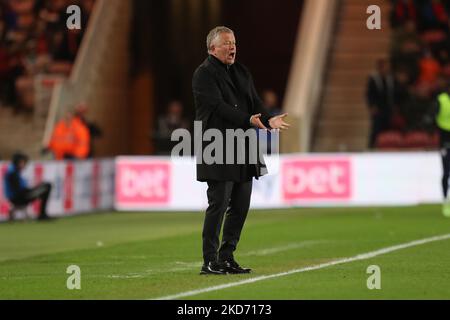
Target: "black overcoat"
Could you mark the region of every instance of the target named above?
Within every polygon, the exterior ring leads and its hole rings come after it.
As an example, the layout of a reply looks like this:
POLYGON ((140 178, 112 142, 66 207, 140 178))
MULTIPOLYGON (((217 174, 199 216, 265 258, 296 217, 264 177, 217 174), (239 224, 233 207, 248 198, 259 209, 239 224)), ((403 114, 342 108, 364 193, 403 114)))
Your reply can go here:
MULTIPOLYGON (((195 120, 201 122, 202 128, 202 134, 209 129, 218 129, 223 135, 224 147, 226 143, 226 129, 241 129, 246 130, 251 128, 250 117, 255 114, 262 114, 262 121, 268 129, 268 121, 270 117, 256 91, 251 74, 246 67, 237 62, 231 66, 227 66, 211 55, 195 70, 192 83, 196 115, 195 120)), ((266 167, 262 158, 255 164, 248 163, 249 143, 245 144, 247 155, 247 160, 245 164, 233 164, 223 163, 207 164, 203 161, 199 161, 199 156, 211 142, 202 142, 196 150, 197 158, 197 181, 227 181, 240 182, 249 181, 254 177, 258 178, 267 173, 266 167)))

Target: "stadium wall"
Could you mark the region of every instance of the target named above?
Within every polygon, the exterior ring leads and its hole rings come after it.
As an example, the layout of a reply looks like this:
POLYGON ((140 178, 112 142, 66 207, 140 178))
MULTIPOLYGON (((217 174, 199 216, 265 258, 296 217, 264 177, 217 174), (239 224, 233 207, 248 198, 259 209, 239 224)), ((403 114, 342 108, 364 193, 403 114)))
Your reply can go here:
MULTIPOLYGON (((439 154, 435 152, 415 152, 411 153, 325 154, 296 154, 265 157, 270 174, 254 182, 254 191, 252 197, 252 208, 258 209, 327 206, 378 206, 415 205, 423 203, 439 203, 442 199, 440 185, 442 171, 439 154)), ((147 157, 119 157, 115 159, 106 159, 70 162, 66 161, 32 162, 23 173, 31 186, 43 181, 52 182, 53 188, 48 207, 50 217, 60 217, 99 211, 109 211, 115 209, 121 211, 200 211, 207 207, 206 184, 196 181, 195 159, 191 158, 147 157)), ((9 205, 3 195, 3 182, 0 186, 0 222, 8 218, 9 205)), ((0 162, 0 177, 2 181, 8 165, 6 162, 0 162)), ((39 207, 36 203, 28 208, 30 215, 37 215, 39 207)))

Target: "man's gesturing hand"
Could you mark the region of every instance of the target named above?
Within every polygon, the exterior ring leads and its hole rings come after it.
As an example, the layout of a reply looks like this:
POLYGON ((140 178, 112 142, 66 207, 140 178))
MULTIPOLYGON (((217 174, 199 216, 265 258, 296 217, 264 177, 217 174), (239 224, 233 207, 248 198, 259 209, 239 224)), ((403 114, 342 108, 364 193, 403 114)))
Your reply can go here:
POLYGON ((251 117, 250 120, 251 125, 257 128, 267 130, 267 129, 261 121, 261 114, 256 114, 251 117))
POLYGON ((288 114, 286 113, 281 115, 273 117, 270 119, 269 120, 269 124, 272 129, 277 129, 284 130, 289 128, 291 126, 283 120, 288 114))

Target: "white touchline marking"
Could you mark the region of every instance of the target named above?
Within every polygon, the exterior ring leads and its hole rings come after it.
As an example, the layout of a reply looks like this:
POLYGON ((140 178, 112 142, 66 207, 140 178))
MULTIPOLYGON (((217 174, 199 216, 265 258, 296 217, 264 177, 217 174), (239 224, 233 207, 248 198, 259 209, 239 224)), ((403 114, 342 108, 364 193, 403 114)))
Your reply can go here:
POLYGON ((321 244, 326 243, 332 241, 316 240, 308 240, 304 241, 295 243, 291 243, 285 246, 280 247, 276 247, 258 250, 252 251, 247 252, 240 255, 241 256, 262 256, 269 255, 286 251, 289 251, 295 249, 307 247, 316 245, 317 244, 321 244))
POLYGON ((154 299, 155 300, 173 300, 209 292, 216 291, 233 287, 256 282, 303 272, 316 270, 340 264, 369 259, 381 255, 400 250, 432 242, 450 239, 450 234, 438 236, 413 241, 406 243, 384 248, 374 251, 357 255, 352 257, 343 258, 320 264, 292 270, 285 272, 261 276, 243 280, 224 284, 190 291, 154 299))

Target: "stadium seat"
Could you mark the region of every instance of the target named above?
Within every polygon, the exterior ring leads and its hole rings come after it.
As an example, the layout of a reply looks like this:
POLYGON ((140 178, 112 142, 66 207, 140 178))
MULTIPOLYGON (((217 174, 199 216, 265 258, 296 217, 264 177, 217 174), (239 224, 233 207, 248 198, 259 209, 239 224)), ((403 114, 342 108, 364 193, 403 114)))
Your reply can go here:
POLYGON ((398 131, 396 131, 390 130, 392 131, 388 131, 380 133, 377 138, 376 143, 376 147, 377 149, 388 150, 393 150, 398 149, 403 147, 404 143, 404 141, 402 133, 398 131))
POLYGON ((431 144, 431 137, 428 133, 421 131, 412 131, 410 132, 405 134, 404 139, 404 146, 407 148, 429 148, 431 144))
POLYGON ((430 148, 435 149, 439 148, 440 140, 439 134, 436 132, 430 136, 430 148))
POLYGON ((430 30, 425 32, 424 32, 421 37, 423 42, 428 44, 432 43, 441 42, 445 40, 446 38, 446 33, 440 30, 430 30))

